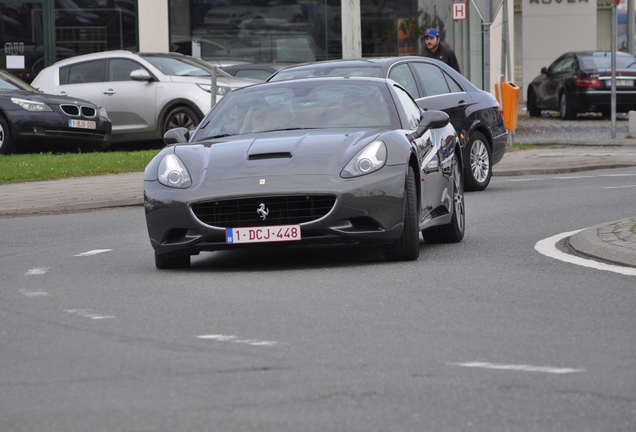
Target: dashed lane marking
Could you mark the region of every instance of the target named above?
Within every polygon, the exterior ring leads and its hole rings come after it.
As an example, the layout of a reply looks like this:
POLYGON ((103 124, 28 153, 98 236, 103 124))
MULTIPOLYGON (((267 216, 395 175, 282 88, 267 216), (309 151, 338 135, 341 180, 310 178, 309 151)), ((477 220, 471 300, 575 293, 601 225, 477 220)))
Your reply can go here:
POLYGON ((576 256, 567 254, 559 250, 556 246, 558 242, 567 237, 569 237, 583 230, 578 230, 574 231, 561 233, 537 242, 534 247, 538 252, 546 256, 565 262, 586 267, 600 270, 609 271, 625 275, 636 276, 636 268, 620 267, 622 266, 607 264, 590 259, 586 259, 576 256))
POLYGON ((89 251, 74 255, 76 257, 80 257, 91 256, 107 252, 112 251, 112 249, 97 249, 95 250, 89 251))
POLYGON ((274 346, 283 345, 284 343, 273 341, 250 339, 242 339, 232 335, 214 334, 209 335, 203 335, 195 336, 199 339, 204 339, 213 340, 238 344, 244 344, 252 346, 260 346, 269 347, 274 346))
POLYGON ((500 364, 484 362, 466 362, 464 363, 449 363, 452 365, 463 367, 488 369, 527 372, 534 372, 554 374, 563 374, 584 372, 586 369, 562 368, 527 365, 504 364, 500 364))
POLYGON ((20 292, 24 295, 28 297, 44 296, 48 296, 49 294, 48 292, 40 291, 32 291, 21 289, 20 292))
POLYGON ((115 318, 115 316, 109 315, 105 315, 96 313, 89 309, 71 309, 63 311, 67 313, 78 315, 85 318, 89 318, 94 320, 111 319, 115 318))
POLYGON ((28 276, 33 275, 43 275, 47 273, 50 269, 51 268, 42 267, 44 268, 33 268, 28 270, 28 271, 24 274, 28 276))

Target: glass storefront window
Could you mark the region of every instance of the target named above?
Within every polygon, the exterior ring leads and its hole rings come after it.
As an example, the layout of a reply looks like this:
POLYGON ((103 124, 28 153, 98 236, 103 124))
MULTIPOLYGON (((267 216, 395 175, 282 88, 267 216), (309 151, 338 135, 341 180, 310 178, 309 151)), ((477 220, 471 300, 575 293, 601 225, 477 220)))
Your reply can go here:
MULTIPOLYGON (((137 0, 54 0, 54 15, 55 47, 55 60, 93 52, 120 49, 137 50, 137 0)), ((29 83, 45 65, 44 58, 45 44, 54 43, 43 37, 43 17, 42 2, 35 2, 23 3, 0 3, 0 47, 3 51, 0 55, 0 68, 5 69, 29 83), (23 57, 23 64, 15 63, 12 57, 7 64, 7 55, 19 56, 23 57)))

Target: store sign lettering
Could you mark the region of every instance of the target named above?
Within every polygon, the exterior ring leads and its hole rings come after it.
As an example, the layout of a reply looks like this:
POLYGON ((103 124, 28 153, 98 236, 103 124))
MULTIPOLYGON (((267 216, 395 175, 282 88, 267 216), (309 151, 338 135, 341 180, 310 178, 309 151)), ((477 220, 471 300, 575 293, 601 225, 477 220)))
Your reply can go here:
POLYGON ((5 51, 6 55, 20 55, 24 54, 24 43, 22 42, 9 42, 5 43, 5 51))

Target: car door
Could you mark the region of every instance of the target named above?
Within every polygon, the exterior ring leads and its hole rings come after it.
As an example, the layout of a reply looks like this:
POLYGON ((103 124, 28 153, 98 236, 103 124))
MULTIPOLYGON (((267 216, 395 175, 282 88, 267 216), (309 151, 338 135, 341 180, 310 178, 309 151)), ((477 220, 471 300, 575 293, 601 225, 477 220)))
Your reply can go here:
POLYGON ((132 59, 126 58, 109 58, 107 65, 107 76, 101 87, 102 99, 102 104, 106 109, 113 125, 113 134, 148 132, 157 130, 157 110, 156 101, 157 81, 135 81, 131 79, 130 72, 141 69, 145 70, 152 76, 151 72, 140 63, 132 59))
POLYGON ((44 86, 39 90, 59 95, 85 99, 101 107, 101 84, 103 80, 104 72, 104 60, 93 60, 68 65, 59 68, 59 85, 54 93, 50 88, 44 86))
POLYGON ((537 87, 537 100, 538 106, 546 109, 555 110, 559 110, 559 100, 560 92, 565 80, 571 75, 574 61, 574 56, 569 54, 565 54, 552 63, 546 72, 546 79, 541 82, 537 87))
POLYGON ((432 63, 415 61, 409 64, 412 69, 416 78, 419 82, 421 90, 419 97, 415 100, 421 108, 427 109, 440 110, 445 112, 449 115, 451 123, 459 135, 465 128, 464 124, 467 108, 472 101, 469 94, 447 73, 438 66, 432 63))

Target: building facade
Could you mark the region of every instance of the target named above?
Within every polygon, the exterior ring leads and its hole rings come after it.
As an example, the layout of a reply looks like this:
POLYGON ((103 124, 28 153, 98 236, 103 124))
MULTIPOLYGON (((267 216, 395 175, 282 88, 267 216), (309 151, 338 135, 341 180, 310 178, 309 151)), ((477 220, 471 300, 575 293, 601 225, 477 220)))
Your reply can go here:
MULTIPOLYGON (((45 66, 63 58, 90 52, 117 49, 152 52, 179 51, 221 65, 243 61, 289 63, 343 58, 343 31, 353 28, 343 22, 343 8, 352 2, 337 0, 0 0, 0 46, 4 51, 0 57, 0 68, 8 69, 28 82, 45 66)), ((443 43, 455 51, 463 74, 479 87, 493 92, 493 84, 501 80, 512 81, 522 88, 522 101, 526 85, 559 55, 568 50, 610 49, 611 10, 614 0, 470 0, 463 2, 451 2, 447 0, 359 0, 360 55, 364 57, 421 54, 424 30, 432 26, 440 31, 443 43), (483 12, 484 4, 495 14, 490 23, 484 23, 483 12), (459 17, 453 15, 454 3, 459 3, 466 13, 459 17)))

